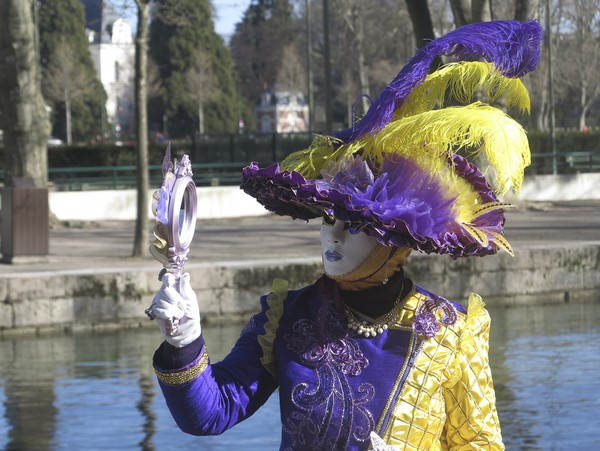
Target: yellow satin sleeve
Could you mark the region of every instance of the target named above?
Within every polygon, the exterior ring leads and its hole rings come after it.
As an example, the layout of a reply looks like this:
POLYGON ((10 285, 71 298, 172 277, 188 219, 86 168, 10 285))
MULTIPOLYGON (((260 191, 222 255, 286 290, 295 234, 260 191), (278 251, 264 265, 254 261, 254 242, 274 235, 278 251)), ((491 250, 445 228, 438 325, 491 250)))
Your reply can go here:
MULTIPOLYGON (((456 324, 442 328, 434 338, 420 339, 420 349, 413 365, 408 374, 400 394, 391 411, 391 418, 384 431, 382 436, 387 443, 400 450, 504 450, 495 403, 495 397, 488 357, 488 346, 490 318, 479 295, 471 295, 467 315, 460 314, 456 324)), ((412 323, 414 312, 420 303, 424 301, 424 296, 417 293, 406 304, 401 323, 405 327, 412 323)))
POLYGON ((462 333, 460 346, 455 359, 456 383, 444 390, 447 416, 445 427, 445 438, 448 450, 469 450, 473 449, 504 450, 496 407, 496 400, 488 357, 489 343, 490 319, 488 312, 484 309, 484 303, 478 295, 472 294, 469 300, 466 329, 462 333))

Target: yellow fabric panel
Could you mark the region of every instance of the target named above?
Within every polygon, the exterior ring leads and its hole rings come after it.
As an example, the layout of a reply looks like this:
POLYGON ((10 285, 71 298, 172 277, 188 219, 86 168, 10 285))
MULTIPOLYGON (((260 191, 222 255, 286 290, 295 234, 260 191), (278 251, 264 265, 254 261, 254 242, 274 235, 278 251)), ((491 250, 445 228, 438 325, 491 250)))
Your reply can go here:
POLYGON ((473 293, 469 300, 469 308, 466 327, 462 335, 461 346, 456 358, 458 367, 461 374, 456 384, 444 391, 444 395, 447 407, 446 439, 451 448, 455 450, 478 449, 504 450, 496 408, 496 400, 488 358, 489 342, 490 318, 480 297, 473 293))
MULTIPOLYGON (((449 449, 454 450, 481 449, 504 450, 495 405, 495 397, 487 356, 490 320, 481 300, 477 295, 471 295, 467 316, 460 314, 457 322, 452 326, 442 328, 435 337, 423 340, 415 362, 408 375, 400 396, 393 409, 392 416, 383 437, 389 444, 403 450, 436 450, 449 449)), ((417 306, 427 298, 416 292, 407 302, 400 318, 401 326, 411 324, 417 306)))

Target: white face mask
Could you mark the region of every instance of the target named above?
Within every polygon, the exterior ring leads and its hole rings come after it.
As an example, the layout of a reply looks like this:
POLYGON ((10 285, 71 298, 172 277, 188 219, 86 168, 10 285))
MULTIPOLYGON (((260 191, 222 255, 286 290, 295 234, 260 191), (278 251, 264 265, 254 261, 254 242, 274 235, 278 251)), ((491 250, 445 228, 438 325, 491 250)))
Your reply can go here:
POLYGON ((345 229, 345 225, 343 221, 335 220, 324 220, 320 230, 320 235, 322 250, 322 254, 325 272, 331 276, 340 276, 351 272, 357 268, 370 254, 376 246, 377 242, 376 238, 369 236, 362 232, 352 233, 345 229))

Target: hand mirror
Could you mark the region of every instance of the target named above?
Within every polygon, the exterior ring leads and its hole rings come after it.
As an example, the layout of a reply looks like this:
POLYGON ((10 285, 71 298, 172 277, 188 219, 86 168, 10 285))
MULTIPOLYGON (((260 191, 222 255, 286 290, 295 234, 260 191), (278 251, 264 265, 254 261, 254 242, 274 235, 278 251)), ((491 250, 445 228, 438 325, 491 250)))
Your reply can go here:
MULTIPOLYGON (((184 266, 188 259, 189 249, 194 235, 196 222, 197 200, 196 187, 192 177, 191 163, 188 156, 184 155, 180 161, 171 162, 170 143, 166 150, 162 168, 163 176, 163 186, 153 194, 152 209, 157 221, 154 230, 155 241, 150 245, 150 251, 154 258, 164 266, 158 277, 160 281, 165 271, 172 272, 177 280, 176 288, 180 292, 179 283, 184 266)), ((180 318, 175 316, 170 319, 166 332, 173 336, 177 331, 180 318)), ((156 317, 151 307, 144 312, 152 319, 156 317)))
POLYGON ((184 155, 180 161, 171 162, 170 143, 167 148, 163 162, 163 186, 153 194, 152 209, 157 221, 154 231, 155 240, 150 247, 150 251, 156 260, 162 263, 165 270, 172 272, 178 278, 182 275, 184 266, 188 259, 189 249, 195 232, 197 204, 196 186, 192 178, 192 172, 191 163, 188 156, 184 155))

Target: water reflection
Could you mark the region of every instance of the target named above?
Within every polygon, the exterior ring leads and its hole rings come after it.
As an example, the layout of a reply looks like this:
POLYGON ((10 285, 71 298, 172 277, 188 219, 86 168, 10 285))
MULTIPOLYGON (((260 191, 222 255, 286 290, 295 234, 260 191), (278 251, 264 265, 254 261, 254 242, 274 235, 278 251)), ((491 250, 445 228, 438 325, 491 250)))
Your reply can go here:
MULTIPOLYGON (((274 395, 257 415, 221 436, 200 438, 182 434, 172 420, 157 386, 151 367, 151 355, 161 340, 158 332, 151 329, 75 335, 8 339, 0 342, 0 448, 8 450, 67 450, 122 449, 161 450, 182 447, 211 450, 237 449, 242 442, 245 450, 277 449, 279 442, 278 398, 274 395)), ((526 308, 492 308, 491 361, 497 393, 499 412, 507 449, 595 449, 600 443, 597 420, 600 415, 600 381, 597 376, 600 365, 600 303, 526 308)), ((240 327, 204 328, 212 359, 217 361, 228 351, 237 337, 240 327)))
POLYGON ((523 308, 491 309, 493 324, 491 342, 492 350, 491 361, 497 393, 499 414, 508 449, 546 450, 553 449, 597 449, 600 442, 597 418, 600 413, 600 398, 597 394, 600 384, 597 376, 600 365, 600 303, 523 308))

